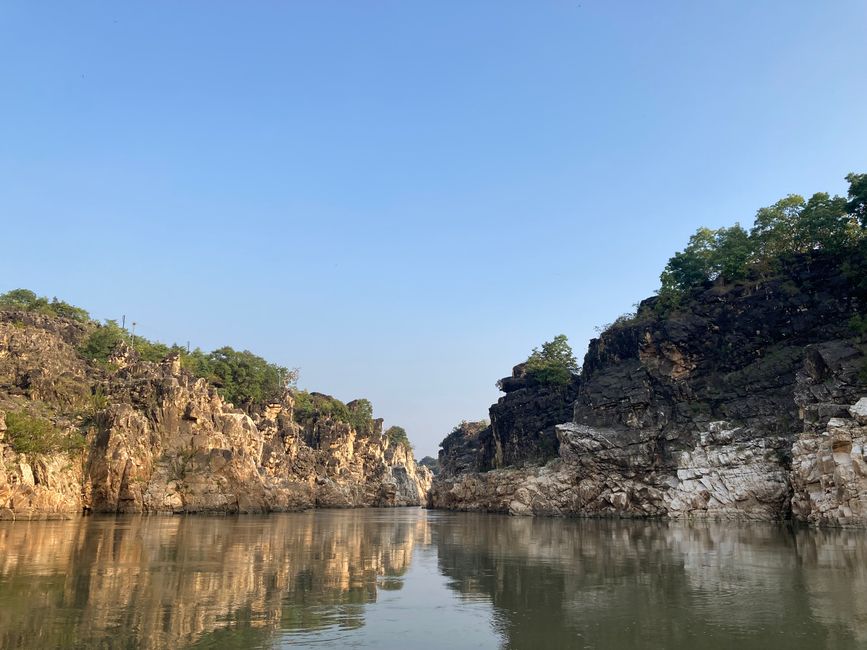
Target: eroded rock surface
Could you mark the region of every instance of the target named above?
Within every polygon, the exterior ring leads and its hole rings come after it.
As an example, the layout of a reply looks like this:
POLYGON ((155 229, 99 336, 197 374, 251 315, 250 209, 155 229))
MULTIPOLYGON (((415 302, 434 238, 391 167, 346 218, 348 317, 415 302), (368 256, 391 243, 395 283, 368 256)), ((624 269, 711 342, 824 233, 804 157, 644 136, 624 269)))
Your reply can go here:
POLYGON ((158 512, 265 512, 318 507, 406 506, 423 504, 433 476, 428 468, 417 466, 410 450, 382 435, 382 421, 375 421, 363 432, 330 417, 316 417, 302 424, 295 421, 292 396, 251 415, 224 402, 212 385, 183 371, 177 358, 170 357, 160 364, 141 362, 131 349, 118 350, 107 369, 89 364, 76 352, 83 335, 81 328, 62 319, 24 312, 0 313, 0 518, 23 519, 63 516, 88 510, 99 512, 147 513, 158 512), (80 449, 34 454, 18 453, 4 436, 6 413, 24 411, 49 419, 62 433, 87 434, 80 449))
MULTIPOLYGON (((460 448, 459 458, 476 460, 456 464, 436 478, 430 497, 431 507, 530 514, 594 516, 645 516, 771 519, 789 517, 826 525, 867 525, 863 476, 864 424, 867 419, 867 347, 848 326, 853 315, 865 310, 859 275, 842 270, 839 261, 817 254, 794 259, 779 277, 731 285, 715 284, 695 293, 687 310, 657 318, 650 299, 637 319, 616 325, 591 342, 574 394, 572 414, 556 427, 556 456, 541 468, 528 461, 546 438, 546 416, 556 410, 527 400, 522 407, 529 411, 511 420, 536 424, 517 432, 516 441, 490 432, 444 441, 440 462, 446 468, 460 448)), ((517 373, 500 384, 508 391, 524 390, 517 373)), ((494 417, 512 391, 490 410, 494 417)))

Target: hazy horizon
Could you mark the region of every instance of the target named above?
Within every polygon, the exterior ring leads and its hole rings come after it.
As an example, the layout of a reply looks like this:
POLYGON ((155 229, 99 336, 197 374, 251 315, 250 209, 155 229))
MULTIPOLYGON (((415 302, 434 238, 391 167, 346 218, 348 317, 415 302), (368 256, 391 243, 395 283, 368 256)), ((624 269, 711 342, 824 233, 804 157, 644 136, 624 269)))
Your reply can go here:
POLYGON ((756 210, 790 193, 846 192, 845 173, 867 171, 867 130, 864 125, 867 5, 861 2, 673 3, 579 3, 202 3, 129 5, 7 2, 0 11, 0 149, 0 217, 3 227, 0 292, 22 287, 84 307, 96 318, 137 321, 136 334, 210 350, 227 344, 301 371, 299 385, 343 399, 369 398, 376 416, 406 428, 419 456, 435 455, 440 440, 462 419, 481 419, 500 394, 493 384, 539 344, 564 332, 580 361, 595 330, 654 293, 665 262, 699 226, 750 225, 756 210))

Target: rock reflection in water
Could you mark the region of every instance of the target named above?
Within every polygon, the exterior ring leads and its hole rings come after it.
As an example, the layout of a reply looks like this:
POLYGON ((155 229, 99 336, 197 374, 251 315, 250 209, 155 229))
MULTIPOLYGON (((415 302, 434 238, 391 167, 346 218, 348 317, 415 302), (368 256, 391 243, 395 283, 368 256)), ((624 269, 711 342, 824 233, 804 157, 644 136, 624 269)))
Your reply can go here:
POLYGON ((408 566, 414 542, 425 537, 426 519, 383 511, 306 512, 268 517, 222 517, 86 518, 64 522, 34 522, 0 526, 0 647, 127 647, 170 648, 190 645, 247 647, 264 644, 274 629, 308 632, 334 625, 348 630, 363 625, 364 605, 377 599, 377 581, 385 577, 388 588, 395 589, 408 566))
POLYGON ((818 531, 771 525, 689 525, 662 522, 538 519, 411 510, 323 511, 269 516, 114 518, 93 517, 63 522, 0 522, 0 648, 180 648, 331 647, 422 648, 465 647, 550 648, 844 648, 867 647, 867 534, 856 531, 818 531))
POLYGON ((450 586, 461 594, 489 596, 500 616, 507 648, 770 648, 830 648, 867 647, 867 538, 863 532, 838 530, 818 531, 769 524, 743 525, 710 524, 690 525, 655 522, 538 519, 466 514, 461 521, 444 519, 433 527, 441 572, 451 579, 450 586))

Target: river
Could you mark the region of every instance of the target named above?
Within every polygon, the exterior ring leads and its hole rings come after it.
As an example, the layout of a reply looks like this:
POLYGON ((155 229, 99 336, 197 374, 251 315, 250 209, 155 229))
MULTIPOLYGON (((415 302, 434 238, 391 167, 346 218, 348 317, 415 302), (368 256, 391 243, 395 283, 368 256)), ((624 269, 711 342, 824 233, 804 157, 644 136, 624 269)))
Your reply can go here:
POLYGON ((85 517, 66 521, 0 522, 0 648, 326 648, 331 647, 439 649, 464 648, 705 648, 867 648, 867 531, 797 529, 784 524, 681 523, 614 520, 536 519, 412 509, 325 510, 265 516, 211 517, 85 517))

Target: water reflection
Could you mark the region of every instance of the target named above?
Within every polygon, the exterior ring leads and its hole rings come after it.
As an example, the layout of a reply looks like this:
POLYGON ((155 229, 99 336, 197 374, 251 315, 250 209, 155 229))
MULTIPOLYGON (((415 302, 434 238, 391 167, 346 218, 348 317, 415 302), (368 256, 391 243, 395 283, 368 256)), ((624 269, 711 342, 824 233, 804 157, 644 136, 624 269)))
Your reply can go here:
POLYGON ((867 533, 855 531, 813 531, 773 525, 692 525, 618 521, 535 519, 406 510, 323 511, 265 517, 87 518, 64 522, 0 522, 0 648, 56 648, 296 647, 300 646, 578 648, 834 648, 867 647, 867 533))
POLYGON ((70 522, 34 522, 0 526, 0 647, 183 647, 194 643, 206 647, 264 645, 275 629, 308 633, 331 626, 350 630, 363 625, 364 606, 377 600, 377 581, 383 576, 394 589, 409 565, 414 542, 425 537, 427 523, 424 517, 391 515, 386 512, 339 511, 268 517, 85 518, 70 522))
POLYGON ((452 580, 449 586, 463 594, 489 597, 500 614, 507 648, 596 648, 775 648, 867 647, 867 538, 862 531, 813 531, 774 525, 693 525, 593 520, 551 520, 468 515, 461 521, 445 521, 435 528, 440 570, 452 580))

